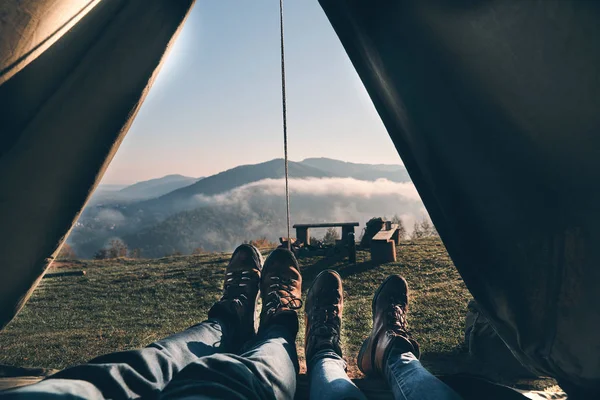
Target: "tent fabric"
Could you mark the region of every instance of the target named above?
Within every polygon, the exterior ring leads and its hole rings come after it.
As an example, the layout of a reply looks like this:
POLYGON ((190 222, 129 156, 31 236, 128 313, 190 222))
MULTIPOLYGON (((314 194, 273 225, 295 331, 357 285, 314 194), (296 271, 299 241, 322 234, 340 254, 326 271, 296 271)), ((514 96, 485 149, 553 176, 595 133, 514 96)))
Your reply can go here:
POLYGON ((165 54, 184 21, 194 0, 3 0, 0 6, 0 188, 0 328, 4 327, 23 305, 41 278, 119 146, 155 78, 165 54))
POLYGON ((374 103, 465 283, 496 330, 520 361, 537 372, 554 377, 572 392, 597 392, 600 386, 600 298, 599 283, 600 203, 600 45, 600 3, 587 1, 457 0, 345 0, 319 0, 374 103))

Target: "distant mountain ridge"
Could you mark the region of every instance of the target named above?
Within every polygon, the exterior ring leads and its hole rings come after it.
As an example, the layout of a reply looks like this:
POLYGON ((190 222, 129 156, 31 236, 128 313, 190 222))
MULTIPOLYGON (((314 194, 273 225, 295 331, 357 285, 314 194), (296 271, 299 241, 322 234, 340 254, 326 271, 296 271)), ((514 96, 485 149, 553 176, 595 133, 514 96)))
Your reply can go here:
MULTIPOLYGON (((278 179, 283 178, 285 168, 283 159, 275 159, 263 163, 239 166, 205 178, 191 185, 175 190, 160 197, 135 204, 130 208, 129 212, 141 213, 158 220, 177 212, 190 210, 196 207, 194 196, 201 195, 208 196, 220 194, 232 190, 241 186, 266 179, 278 179)), ((288 165, 289 177, 294 178, 304 178, 313 177, 320 178, 331 177, 332 175, 319 169, 301 163, 289 161, 288 165)))
MULTIPOLYGON (((143 212, 150 213, 160 218, 165 215, 194 208, 194 203, 190 203, 189 199, 197 195, 209 196, 224 193, 241 186, 266 179, 279 179, 284 178, 285 165, 283 159, 275 159, 263 163, 239 166, 205 178, 195 183, 170 192, 160 197, 151 199, 137 204, 135 208, 137 212, 143 212)), ((396 182, 409 182, 410 178, 404 167, 400 165, 376 165, 349 163, 337 160, 325 158, 309 158, 300 162, 288 161, 289 178, 332 178, 337 177, 373 181, 377 179, 386 179, 396 182)))
POLYGON ((91 205, 122 204, 127 204, 156 198, 178 189, 195 183, 202 178, 196 178, 175 174, 139 182, 130 185, 100 184, 96 190, 90 202, 91 205))
MULTIPOLYGON (((140 182, 117 191, 102 192, 101 197, 89 203, 76 225, 69 240, 80 256, 89 257, 113 238, 122 237, 129 247, 141 249, 146 256, 159 256, 175 251, 190 252, 196 245, 210 250, 226 250, 238 241, 282 233, 285 223, 285 203, 282 196, 268 188, 277 187, 277 183, 264 182, 259 185, 246 187, 240 193, 233 190, 257 182, 284 178, 284 159, 275 159, 261 163, 239 166, 202 179, 175 175, 140 182), (226 196, 221 199, 218 195, 231 192, 232 197, 226 196)), ((421 206, 413 201, 399 196, 389 203, 382 202, 387 197, 379 192, 375 197, 345 197, 342 190, 325 195, 310 192, 294 193, 293 204, 294 216, 304 221, 369 218, 377 214, 390 214, 407 212, 416 215, 421 206)), ((411 181, 403 165, 350 163, 326 158, 308 158, 299 162, 289 161, 289 175, 291 179, 320 178, 351 178, 356 181, 347 183, 371 181, 375 186, 377 180, 386 179, 390 185, 411 181)))
POLYGON ((300 163, 306 165, 326 171, 334 177, 351 178, 370 181, 381 179, 387 179, 394 182, 409 182, 410 178, 404 166, 400 165, 386 164, 363 164, 347 162, 326 158, 307 158, 300 163))
POLYGON ((136 183, 119 190, 119 194, 142 199, 148 199, 162 196, 173 191, 193 184, 203 178, 197 178, 185 176, 177 174, 173 174, 162 177, 136 183))

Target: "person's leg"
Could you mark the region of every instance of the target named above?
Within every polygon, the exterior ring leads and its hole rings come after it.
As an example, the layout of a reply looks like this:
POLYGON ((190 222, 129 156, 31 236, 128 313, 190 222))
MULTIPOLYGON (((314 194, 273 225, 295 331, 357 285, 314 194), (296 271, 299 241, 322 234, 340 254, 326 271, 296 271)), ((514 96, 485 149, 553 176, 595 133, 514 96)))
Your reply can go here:
POLYGON ((319 399, 327 400, 332 399, 355 399, 366 400, 365 396, 352 381, 348 376, 346 372, 346 364, 342 357, 333 351, 328 350, 324 350, 317 353, 310 362, 309 377, 310 400, 319 399))
POLYGON ((1 400, 26 398, 33 399, 51 399, 68 398, 91 399, 118 398, 132 398, 151 395, 160 392, 177 372, 199 357, 210 355, 222 351, 226 351, 228 347, 223 347, 224 337, 221 323, 215 319, 206 321, 184 331, 152 344, 143 349, 113 353, 101 356, 87 363, 63 370, 36 384, 0 393, 1 400))
POLYGON ((297 315, 280 315, 278 318, 281 323, 274 323, 267 329, 263 330, 252 348, 240 355, 228 354, 219 354, 201 358, 189 365, 173 379, 161 394, 160 398, 167 399, 262 399, 293 399, 296 390, 297 358, 295 343, 295 339, 297 331, 297 315))
POLYGON ((242 344, 255 334, 254 316, 263 258, 255 247, 243 245, 236 249, 226 270, 223 296, 209 311, 209 320, 150 345, 144 349, 113 353, 99 357, 85 364, 69 368, 58 373, 37 384, 0 393, 0 399, 15 398, 134 398, 156 395, 171 381, 176 374, 198 358, 228 351, 238 351, 242 344))
POLYGON ((358 366, 366 375, 380 375, 387 379, 396 400, 461 400, 460 396, 449 387, 426 370, 419 361, 420 352, 418 343, 413 339, 408 331, 406 317, 408 309, 408 286, 404 278, 397 275, 392 275, 385 280, 375 294, 372 302, 373 324, 373 330, 362 346, 358 356, 358 366))
POLYGON ((265 263, 261 280, 261 293, 263 297, 263 308, 259 332, 256 342, 249 349, 239 356, 231 354, 221 354, 201 358, 188 366, 166 387, 161 396, 166 399, 294 399, 298 366, 295 343, 298 327, 298 317, 296 311, 301 305, 301 278, 297 262, 291 252, 280 248, 271 254, 265 263))
POLYGON ((389 355, 386 363, 385 374, 387 380, 392 390, 395 399, 410 400, 460 400, 461 398, 457 393, 444 383, 433 375, 426 369, 422 365, 412 352, 402 352, 402 350, 392 350, 389 355))
POLYGON ((346 364, 342 357, 342 352, 340 344, 342 315, 343 311, 343 293, 341 277, 334 271, 327 270, 319 273, 307 294, 305 310, 306 314, 306 357, 308 370, 310 394, 310 399, 366 399, 363 394, 349 378, 346 372, 346 364))

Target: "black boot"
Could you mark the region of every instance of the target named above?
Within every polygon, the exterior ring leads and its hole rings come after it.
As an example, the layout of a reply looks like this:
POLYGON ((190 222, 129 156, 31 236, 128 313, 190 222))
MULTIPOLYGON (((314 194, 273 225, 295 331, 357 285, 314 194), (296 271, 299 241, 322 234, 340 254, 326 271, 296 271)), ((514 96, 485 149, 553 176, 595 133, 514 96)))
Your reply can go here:
POLYGON ((231 334, 232 351, 237 351, 245 342, 253 337, 256 333, 255 311, 258 297, 262 266, 262 255, 254 246, 243 244, 235 250, 227 267, 225 276, 223 294, 220 300, 212 306, 208 313, 209 318, 214 318, 225 324, 227 329, 231 334))
POLYGON ((318 275, 308 292, 306 299, 305 316, 306 314, 305 335, 305 353, 308 364, 315 354, 322 350, 330 349, 342 357, 341 342, 341 324, 343 309, 343 291, 341 278, 338 273, 332 270, 325 270, 318 275))
POLYGON ((384 367, 391 350, 395 348, 405 352, 412 352, 418 359, 420 355, 419 345, 410 335, 407 329, 406 315, 408 310, 408 286, 405 279, 398 275, 392 275, 386 279, 375 293, 372 304, 373 322, 373 328, 371 334, 364 342, 359 353, 357 362, 360 370, 367 375, 383 374, 384 367))

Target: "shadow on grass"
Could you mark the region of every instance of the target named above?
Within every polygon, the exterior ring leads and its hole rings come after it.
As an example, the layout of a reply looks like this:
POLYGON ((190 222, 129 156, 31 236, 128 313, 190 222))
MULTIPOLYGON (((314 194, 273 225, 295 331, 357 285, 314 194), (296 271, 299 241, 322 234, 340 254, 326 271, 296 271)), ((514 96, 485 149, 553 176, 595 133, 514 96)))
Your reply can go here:
POLYGON ((307 291, 318 274, 327 269, 331 269, 337 271, 340 275, 342 279, 374 269, 378 267, 378 264, 372 263, 371 261, 361 262, 353 264, 349 264, 346 257, 343 255, 335 255, 322 258, 312 264, 305 264, 301 267, 303 280, 303 291, 307 291))

